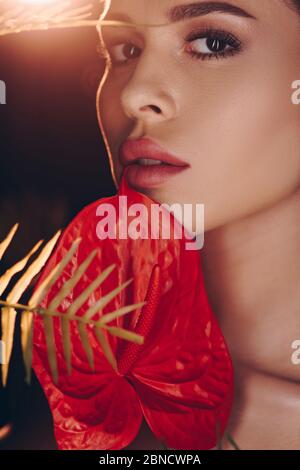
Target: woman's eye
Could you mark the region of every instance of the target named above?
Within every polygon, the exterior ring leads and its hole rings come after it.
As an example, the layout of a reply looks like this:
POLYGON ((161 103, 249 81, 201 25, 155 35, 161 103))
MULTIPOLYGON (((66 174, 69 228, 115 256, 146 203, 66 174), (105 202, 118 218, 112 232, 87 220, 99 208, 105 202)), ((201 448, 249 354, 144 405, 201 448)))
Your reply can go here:
POLYGON ((236 38, 229 33, 222 31, 216 31, 208 30, 210 31, 199 33, 195 33, 190 37, 188 39, 189 44, 188 51, 193 57, 201 59, 222 58, 231 55, 233 55, 241 50, 241 42, 236 38))
MULTIPOLYGON (((207 29, 201 31, 193 32, 185 39, 188 43, 187 52, 194 58, 200 59, 223 58, 238 53, 241 49, 241 43, 234 35, 222 30, 217 30, 207 29)), ((106 47, 100 44, 98 46, 98 50, 100 57, 105 58, 108 64, 121 65, 125 65, 131 60, 137 58, 141 54, 141 50, 133 44, 124 42, 106 47)))
POLYGON ((109 48, 109 54, 112 62, 116 64, 122 64, 126 63, 130 60, 135 58, 139 56, 140 53, 137 47, 130 43, 121 43, 123 44, 118 44, 109 48))

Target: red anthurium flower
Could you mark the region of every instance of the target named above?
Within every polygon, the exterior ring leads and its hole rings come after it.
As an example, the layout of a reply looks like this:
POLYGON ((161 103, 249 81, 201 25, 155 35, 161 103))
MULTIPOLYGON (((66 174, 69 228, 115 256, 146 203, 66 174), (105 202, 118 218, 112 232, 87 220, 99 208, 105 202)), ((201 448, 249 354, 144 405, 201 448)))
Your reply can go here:
MULTIPOLYGON (((113 368, 100 347, 92 326, 88 326, 89 342, 95 354, 94 371, 89 365, 75 322, 71 322, 72 354, 72 373, 68 374, 63 349, 60 321, 54 318, 55 340, 58 360, 59 380, 56 386, 52 379, 47 357, 47 349, 42 317, 35 314, 33 368, 45 392, 53 415, 55 436, 60 449, 121 449, 129 445, 137 434, 144 416, 154 435, 172 449, 212 449, 217 443, 216 429, 223 433, 230 413, 233 397, 233 371, 231 359, 223 337, 208 301, 201 268, 201 250, 186 250, 186 237, 174 238, 172 229, 170 239, 156 238, 99 239, 99 205, 110 204, 117 212, 116 227, 124 222, 124 213, 119 213, 121 196, 127 196, 127 207, 141 203, 149 210, 154 201, 127 186, 123 176, 118 195, 96 201, 84 208, 66 228, 39 279, 38 286, 67 252, 76 238, 81 237, 81 242, 69 264, 43 300, 42 306, 46 307, 91 251, 98 247, 97 254, 84 275, 58 308, 63 314, 80 293, 102 272, 114 262, 117 266, 80 309, 78 315, 83 314, 93 303, 130 278, 132 282, 95 315, 96 319, 123 306, 148 300, 143 307, 112 320, 111 325, 128 329, 144 336, 144 344, 139 345, 104 332, 117 362, 117 368, 113 368)), ((172 226, 182 228, 177 220, 170 213, 172 226)))

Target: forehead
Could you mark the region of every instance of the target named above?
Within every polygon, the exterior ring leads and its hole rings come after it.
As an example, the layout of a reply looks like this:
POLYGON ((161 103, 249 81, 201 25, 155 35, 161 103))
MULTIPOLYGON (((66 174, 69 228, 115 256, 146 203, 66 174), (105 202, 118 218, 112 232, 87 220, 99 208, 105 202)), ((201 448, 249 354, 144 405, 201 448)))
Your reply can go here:
POLYGON ((106 10, 107 12, 105 17, 108 19, 112 19, 128 21, 129 19, 138 20, 142 18, 145 19, 146 16, 150 15, 156 17, 163 17, 165 9, 169 6, 176 4, 174 0, 150 0, 106 0, 106 10))

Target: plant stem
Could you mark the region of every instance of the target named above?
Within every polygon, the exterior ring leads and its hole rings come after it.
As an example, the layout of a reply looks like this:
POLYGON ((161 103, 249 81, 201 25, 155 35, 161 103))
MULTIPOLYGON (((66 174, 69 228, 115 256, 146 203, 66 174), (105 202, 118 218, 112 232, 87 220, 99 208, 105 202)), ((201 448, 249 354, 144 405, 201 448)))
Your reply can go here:
MULTIPOLYGON (((102 323, 101 320, 96 321, 75 315, 69 316, 63 313, 56 311, 52 311, 39 306, 33 306, 25 305, 18 303, 11 303, 1 300, 0 301, 0 305, 17 310, 21 310, 27 313, 31 313, 35 312, 41 315, 43 315, 61 318, 72 320, 87 324, 93 325, 104 329, 111 332, 111 326, 102 323)), ((140 334, 136 336, 140 336, 141 345, 143 342, 143 338, 140 334)))

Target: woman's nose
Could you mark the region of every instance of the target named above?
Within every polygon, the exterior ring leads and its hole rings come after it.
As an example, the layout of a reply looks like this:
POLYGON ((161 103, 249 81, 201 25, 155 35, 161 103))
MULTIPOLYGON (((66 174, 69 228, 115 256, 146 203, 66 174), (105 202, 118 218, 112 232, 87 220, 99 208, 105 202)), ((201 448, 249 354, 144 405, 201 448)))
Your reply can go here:
POLYGON ((124 112, 130 119, 139 120, 144 120, 156 122, 161 121, 173 119, 177 114, 177 110, 176 101, 174 97, 174 91, 170 79, 171 74, 153 59, 153 54, 148 54, 148 60, 146 56, 139 59, 139 62, 121 94, 121 102, 124 112))

